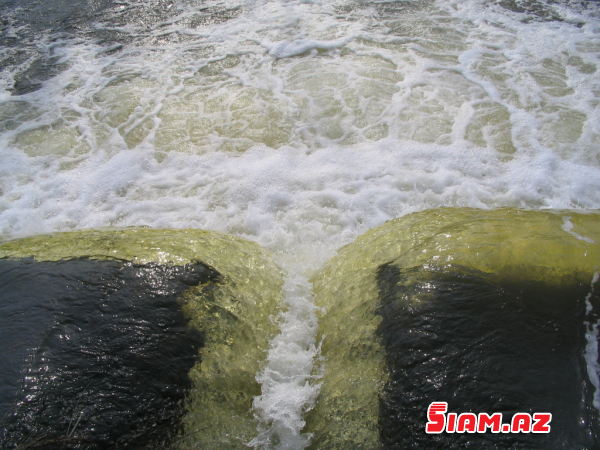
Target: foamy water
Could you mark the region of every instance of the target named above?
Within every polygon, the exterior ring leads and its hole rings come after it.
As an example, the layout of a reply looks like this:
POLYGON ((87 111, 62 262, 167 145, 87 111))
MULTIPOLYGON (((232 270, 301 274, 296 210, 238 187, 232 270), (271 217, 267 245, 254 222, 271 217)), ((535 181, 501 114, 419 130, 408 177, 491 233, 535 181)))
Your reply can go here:
POLYGON ((253 405, 262 424, 250 446, 303 449, 310 437, 302 434, 303 416, 318 395, 318 378, 311 377, 319 347, 314 337, 317 326, 309 279, 341 247, 371 228, 411 212, 442 206, 553 208, 600 208, 600 72, 600 11, 594 2, 549 4, 539 1, 511 4, 479 1, 339 2, 304 1, 140 2, 108 3, 71 34, 51 29, 30 30, 18 20, 22 11, 12 10, 4 34, 21 39, 21 44, 1 49, 6 62, 0 80, 0 232, 6 238, 56 231, 111 226, 191 227, 219 231, 253 240, 273 252, 279 265, 288 273, 280 335, 273 342, 264 371, 256 375, 264 389, 253 405), (19 48, 28 50, 20 61, 16 56, 19 48))
POLYGON ((600 410, 600 365, 598 359, 599 355, 598 348, 598 328, 600 325, 600 320, 593 321, 597 314, 593 314, 594 309, 591 300, 595 285, 600 277, 597 271, 595 272, 591 281, 590 292, 586 297, 586 311, 588 320, 584 322, 586 332, 585 337, 587 342, 585 355, 586 359, 588 376, 591 383, 595 388, 593 404, 596 409, 600 410))

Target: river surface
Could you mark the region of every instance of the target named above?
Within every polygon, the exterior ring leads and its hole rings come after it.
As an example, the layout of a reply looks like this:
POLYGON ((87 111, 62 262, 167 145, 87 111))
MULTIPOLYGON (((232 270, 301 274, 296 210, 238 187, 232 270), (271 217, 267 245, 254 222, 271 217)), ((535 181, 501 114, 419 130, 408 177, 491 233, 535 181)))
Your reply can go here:
POLYGON ((261 448, 276 444, 283 448, 305 448, 310 438, 302 434, 303 414, 317 396, 320 384, 311 375, 320 348, 315 338, 317 323, 310 280, 341 247, 370 229, 409 213, 442 206, 489 208, 508 206, 530 209, 599 209, 600 197, 600 3, 589 1, 450 0, 380 1, 225 0, 221 1, 0 0, 0 237, 9 239, 41 233, 108 227, 199 228, 251 239, 271 252, 286 275, 281 334, 272 342, 265 369, 256 375, 264 390, 253 406, 263 425, 250 445, 261 448))

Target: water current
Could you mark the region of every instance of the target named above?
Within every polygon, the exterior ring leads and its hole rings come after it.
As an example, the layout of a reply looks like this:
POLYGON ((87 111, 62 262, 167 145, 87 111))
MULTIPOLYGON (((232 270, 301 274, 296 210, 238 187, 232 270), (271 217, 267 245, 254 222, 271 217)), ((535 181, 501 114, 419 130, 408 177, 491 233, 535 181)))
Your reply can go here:
MULTIPOLYGON (((50 232, 110 227, 194 228, 221 232, 254 241, 270 252, 286 274, 280 332, 271 343, 264 368, 256 375, 263 392, 254 399, 254 413, 262 422, 249 446, 301 449, 309 444, 304 415, 319 395, 317 317, 310 280, 339 249, 374 227, 413 212, 445 206, 487 209, 507 206, 529 209, 600 209, 600 4, 593 1, 510 0, 357 0, 206 0, 0 0, 0 234, 4 240, 50 232)), ((590 325, 590 333, 597 336, 597 325, 590 325)), ((565 218, 565 232, 574 229, 565 218)))

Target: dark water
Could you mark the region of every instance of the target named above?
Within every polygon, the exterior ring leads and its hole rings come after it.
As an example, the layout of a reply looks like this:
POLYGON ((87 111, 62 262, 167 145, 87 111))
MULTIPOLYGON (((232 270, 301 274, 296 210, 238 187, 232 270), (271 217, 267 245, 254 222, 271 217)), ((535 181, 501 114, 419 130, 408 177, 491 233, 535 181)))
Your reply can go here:
MULTIPOLYGON (((158 0, 153 2, 101 0, 1 0, 0 5, 0 71, 10 72, 12 85, 8 90, 14 95, 23 95, 39 90, 45 82, 68 68, 69 60, 61 55, 60 47, 86 42, 105 47, 98 52, 120 52, 125 45, 141 41, 154 45, 186 39, 185 33, 172 32, 165 34, 161 28, 166 24, 179 23, 181 30, 194 29, 205 25, 225 22, 241 13, 241 6, 206 6, 204 1, 175 2, 171 0, 158 0)), ((578 1, 501 0, 488 2, 491 6, 497 4, 510 11, 522 14, 523 23, 535 21, 565 21, 553 6, 564 4, 581 9, 593 8, 595 1, 578 1)), ((353 9, 375 6, 379 15, 386 19, 417 9, 427 7, 428 1, 394 2, 352 2, 340 8, 340 14, 353 9)), ((576 26, 584 26, 582 21, 576 26)))
MULTIPOLYGON (((387 352, 387 364, 391 375, 380 404, 381 439, 386 449, 597 449, 600 445, 599 413, 592 405, 594 389, 588 379, 585 352, 586 297, 589 293, 589 285, 549 286, 539 283, 495 283, 477 273, 462 270, 434 271, 419 269, 403 272, 393 265, 383 265, 379 273, 382 322, 378 331, 387 352), (552 412, 550 434, 456 434, 427 435, 424 431, 427 408, 432 401, 448 401, 448 412, 503 413, 503 423, 510 423, 510 419, 516 412, 552 412)), ((600 299, 597 295, 590 300, 597 309, 600 299)))
POLYGON ((201 264, 192 264, 181 267, 154 265, 136 265, 128 262, 81 259, 55 262, 38 262, 27 260, 0 260, 0 359, 0 411, 3 433, 0 437, 0 448, 76 448, 80 449, 155 448, 168 447, 171 440, 180 430, 179 421, 184 411, 182 404, 186 392, 190 387, 189 371, 198 360, 198 350, 203 346, 204 336, 187 326, 188 322, 181 311, 180 296, 188 287, 219 280, 219 273, 201 264))
POLYGON ((109 0, 87 0, 75 1, 61 0, 45 1, 41 0, 23 1, 5 0, 0 3, 0 70, 12 72, 13 85, 10 91, 15 95, 21 95, 36 91, 42 87, 43 82, 49 80, 68 67, 67 61, 56 53, 56 48, 88 29, 93 22, 101 19, 103 13, 115 3, 109 0))
POLYGON ((94 44, 99 55, 123 51, 124 45, 142 41, 151 45, 160 45, 167 42, 176 42, 182 38, 178 33, 165 33, 161 28, 166 24, 179 23, 182 28, 194 29, 203 25, 223 22, 240 14, 240 7, 203 6, 205 1, 177 2, 169 0, 159 0, 150 2, 102 0, 2 0, 0 4, 0 72, 7 72, 13 84, 8 90, 14 95, 22 95, 37 91, 48 81, 69 67, 69 58, 63 55, 60 48, 67 45, 94 44))

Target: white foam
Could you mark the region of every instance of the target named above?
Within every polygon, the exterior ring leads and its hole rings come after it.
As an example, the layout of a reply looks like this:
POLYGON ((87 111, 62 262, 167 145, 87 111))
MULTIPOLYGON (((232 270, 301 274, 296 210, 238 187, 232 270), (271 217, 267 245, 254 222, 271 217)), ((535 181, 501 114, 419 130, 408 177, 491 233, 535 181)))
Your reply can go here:
POLYGON ((267 357, 267 366, 257 375, 257 380, 262 386, 262 394, 254 399, 254 408, 262 424, 259 430, 259 435, 248 445, 258 449, 272 447, 272 442, 279 442, 274 448, 282 450, 303 448, 309 443, 310 434, 300 432, 305 423, 303 419, 303 414, 313 406, 319 391, 318 376, 312 375, 315 358, 320 349, 315 346, 314 339, 317 327, 317 323, 310 285, 306 280, 301 278, 294 279, 287 278, 285 287, 287 312, 282 316, 281 333, 273 341, 267 357))
POLYGON ((573 231, 572 231, 574 228, 574 224, 570 221, 571 217, 563 217, 563 224, 562 229, 568 233, 572 235, 578 239, 591 244, 594 244, 595 242, 593 239, 586 237, 580 235, 573 231))
POLYGON ((270 55, 275 58, 287 58, 300 55, 314 49, 317 50, 330 50, 337 49, 347 44, 352 39, 348 38, 331 41, 324 41, 304 39, 299 39, 291 42, 287 40, 274 43, 268 42, 261 42, 260 44, 267 49, 270 55))
MULTIPOLYGON (((589 379, 595 389, 593 401, 593 406, 600 411, 600 370, 598 346, 598 328, 600 325, 600 318, 594 324, 589 321, 583 321, 586 328, 585 336, 587 343, 585 357, 587 365, 587 370, 589 379)), ((590 301, 593 294, 595 284, 600 278, 599 273, 595 272, 591 283, 590 292, 586 297, 586 315, 592 318, 593 306, 590 301)))
MULTIPOLYGON (((129 23, 116 25, 109 20, 95 25, 96 29, 126 34, 128 43, 104 47, 83 38, 59 42, 40 37, 39 47, 61 57, 69 66, 37 91, 19 97, 0 91, 0 228, 3 237, 107 226, 193 227, 225 232, 250 239, 271 250, 288 275, 285 290, 286 311, 281 318, 281 334, 272 342, 264 370, 257 375, 264 389, 253 405, 262 425, 252 446, 302 449, 310 437, 302 434, 303 412, 311 407, 320 387, 311 373, 318 347, 309 278, 343 246, 373 227, 408 213, 441 206, 552 208, 600 208, 600 170, 597 151, 600 134, 599 91, 600 46, 598 8, 552 7, 566 21, 522 22, 524 15, 479 0, 358 4, 354 2, 251 1, 180 2, 159 23, 148 23, 147 14, 133 15, 129 23), (229 21, 195 25, 209 10, 236 10, 229 21)), ((18 69, 2 73, 0 88, 7 89, 18 69)), ((589 243, 591 239, 577 234, 567 217, 562 229, 589 243)), ((598 328, 590 325, 588 344, 592 356, 598 328)))
POLYGON ((600 366, 598 363, 598 328, 600 325, 600 320, 593 324, 586 321, 585 324, 587 329, 585 336, 587 343, 585 356, 587 364, 587 370, 589 379, 595 389, 593 401, 593 406, 600 411, 600 366))

